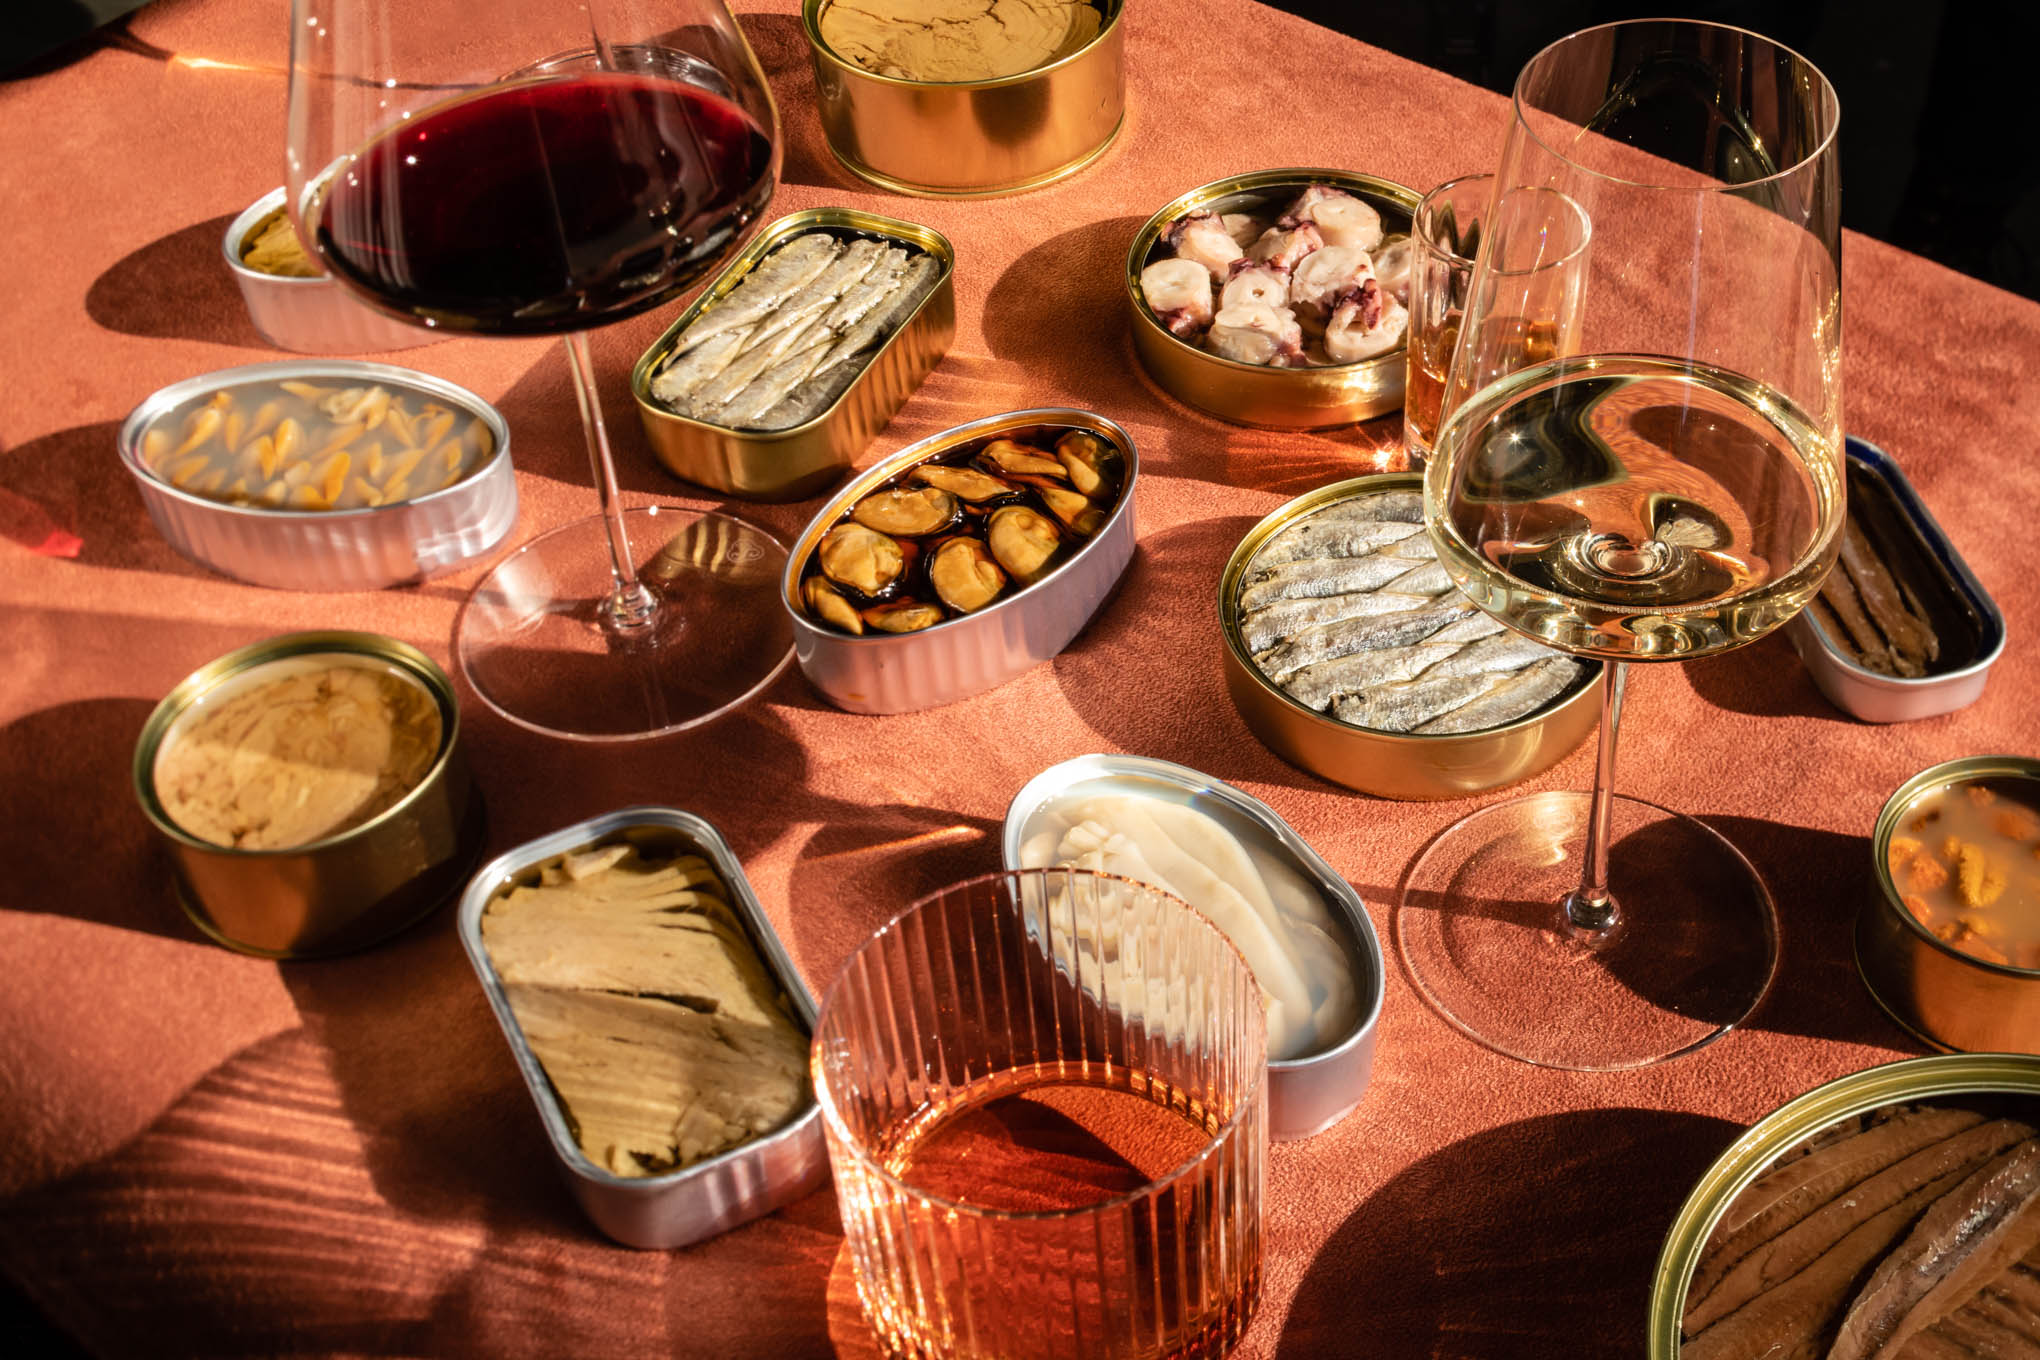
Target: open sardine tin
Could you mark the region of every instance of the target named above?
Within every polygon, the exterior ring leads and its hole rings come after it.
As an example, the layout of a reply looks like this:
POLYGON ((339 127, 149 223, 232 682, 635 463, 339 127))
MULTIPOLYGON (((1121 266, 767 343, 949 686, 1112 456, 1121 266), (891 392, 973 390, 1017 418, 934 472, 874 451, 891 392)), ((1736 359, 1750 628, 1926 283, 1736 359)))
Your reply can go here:
POLYGON ((1874 444, 1852 437, 1845 442, 1849 511, 1875 545, 1889 552, 1888 564, 1899 585, 1917 603, 1937 633, 1942 651, 1930 674, 1913 678, 1881 674, 1861 664, 1811 606, 1788 622, 1785 631, 1820 691, 1836 706, 1864 721, 1883 723, 1931 717, 1964 707, 1981 696, 1989 670, 2006 647, 2006 624, 2001 609, 1982 586, 1894 459, 1874 444))
POLYGON ((1736 1198, 1798 1145, 1836 1124, 1888 1106, 1941 1102, 2034 1102, 2028 1120, 2040 1117, 2040 1057, 2020 1054, 1987 1053, 1928 1056, 1893 1062, 1840 1077, 1795 1098, 1763 1117, 1734 1140, 1700 1177, 1670 1225, 1654 1269, 1647 1328, 1649 1360, 1678 1360, 1691 1281, 1710 1236, 1736 1198))
POLYGON ((1191 190, 1162 207, 1136 232, 1126 258, 1123 287, 1136 353, 1149 376, 1174 398, 1227 422, 1270 429, 1339 428, 1401 409, 1408 359, 1403 343, 1376 357, 1346 364, 1298 368, 1265 367, 1222 358, 1169 332, 1146 303, 1140 282, 1143 269, 1171 253, 1161 240, 1171 224, 1195 211, 1275 213, 1311 184, 1325 184, 1358 196, 1379 211, 1386 234, 1407 233, 1421 197, 1414 190, 1377 176, 1327 168, 1291 167, 1231 176, 1191 190))
POLYGON ((1292 764, 1350 789, 1406 801, 1462 798, 1520 782, 1550 767, 1577 747, 1598 723, 1603 665, 1586 660, 1584 672, 1560 696, 1523 717, 1491 728, 1456 734, 1387 733, 1359 727, 1307 707, 1279 688, 1256 666, 1243 637, 1239 602, 1243 578, 1268 540, 1293 523, 1339 501, 1394 490, 1422 491, 1420 473, 1383 473, 1349 479, 1305 493, 1269 514, 1244 536, 1223 571, 1218 588, 1217 607, 1228 691, 1247 725, 1268 748, 1292 764))
POLYGON ((656 458, 677 477, 741 498, 762 501, 794 501, 819 493, 848 468, 946 354, 955 334, 954 250, 947 238, 931 228, 849 208, 820 208, 795 213, 768 224, 648 348, 633 368, 630 387, 656 458), (936 280, 912 314, 868 357, 860 374, 826 409, 799 425, 772 431, 736 430, 680 415, 651 397, 651 385, 689 326, 731 293, 761 261, 789 239, 811 231, 878 238, 933 257, 939 265, 936 280))
POLYGON ((1001 685, 1060 653, 1102 606, 1131 560, 1136 538, 1135 504, 1140 462, 1131 434, 1100 414, 1072 408, 1036 408, 992 416, 945 431, 906 447, 861 473, 829 501, 796 538, 783 579, 782 600, 792 619, 796 659, 809 682, 832 703, 850 712, 885 715, 946 705, 1001 685), (1040 579, 971 614, 908 633, 851 635, 811 619, 800 594, 804 566, 824 535, 862 498, 917 465, 968 444, 1000 437, 1058 436, 1072 430, 1091 432, 1117 451, 1127 469, 1118 499, 1102 527, 1082 547, 1040 579))
POLYGON ((526 843, 492 860, 474 875, 461 900, 458 925, 461 940, 532 1097, 564 1178, 588 1217, 603 1233, 628 1246, 657 1249, 685 1246, 758 1218, 821 1187, 829 1176, 819 1108, 810 1091, 805 1109, 781 1128, 685 1168, 654 1177, 620 1177, 593 1163, 580 1148, 544 1069, 525 1038, 483 941, 482 918, 493 897, 552 857, 641 833, 668 834, 708 860, 728 891, 728 904, 740 917, 761 962, 781 990, 792 1018, 811 1037, 816 1019, 815 1002, 752 891, 741 864, 719 832, 703 818, 675 809, 639 805, 591 818, 526 843))
POLYGON ((1101 794, 1132 794, 1187 806, 1213 818, 1247 846, 1278 858, 1320 895, 1333 927, 1331 944, 1342 953, 1356 1000, 1352 1021, 1337 1036, 1296 1058, 1269 1060, 1270 1137, 1282 1142, 1310 1137, 1347 1116, 1362 1099, 1371 1076, 1384 991, 1384 962, 1379 940, 1360 895, 1266 803, 1195 769, 1165 761, 1131 755, 1091 754, 1065 761, 1041 772, 1020 789, 1008 807, 1002 834, 1002 859, 1007 870, 1021 869, 1022 849, 1037 819, 1059 804, 1101 794))

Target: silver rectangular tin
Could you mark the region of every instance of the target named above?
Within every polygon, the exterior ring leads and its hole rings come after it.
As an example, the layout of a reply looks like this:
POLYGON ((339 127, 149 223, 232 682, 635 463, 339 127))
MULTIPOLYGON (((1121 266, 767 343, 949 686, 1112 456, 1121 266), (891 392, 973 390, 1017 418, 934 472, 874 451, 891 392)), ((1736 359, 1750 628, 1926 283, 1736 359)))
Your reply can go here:
POLYGON ((416 581, 454 569, 496 547, 512 531, 518 512, 508 426, 493 406, 463 387, 410 369, 364 361, 307 359, 245 366, 207 373, 160 389, 135 408, 120 430, 119 451, 159 532, 178 551, 205 566, 252 584, 302 591, 367 591, 416 581), (480 417, 495 440, 495 454, 471 476, 453 486, 392 505, 356 510, 310 511, 234 505, 190 493, 154 477, 141 460, 142 437, 156 419, 194 397, 225 387, 289 379, 379 383, 425 392, 480 417))
POLYGON ((1802 611, 1787 624, 1787 635, 1821 692, 1836 706, 1867 722, 1886 723, 1936 716, 1966 706, 1981 696, 1990 667, 2004 650, 2007 629, 2002 611, 1986 592, 1894 460, 1876 445, 1851 437, 1846 441, 1847 473, 1869 479, 1888 495, 1937 575, 1936 583, 1975 624, 1976 640, 1970 659, 1939 674, 1915 678, 1884 676, 1858 665, 1839 645, 1813 611, 1802 611))
POLYGON ((813 999, 761 908, 733 851, 710 823, 683 810, 638 805, 591 818, 518 846, 486 864, 469 883, 460 903, 458 926, 461 940, 531 1094, 564 1177, 583 1210, 601 1231, 625 1245, 655 1249, 683 1247, 764 1215, 813 1191, 828 1180, 828 1164, 818 1106, 810 1095, 808 1108, 785 1127, 684 1169, 654 1177, 622 1178, 594 1164, 578 1147, 543 1068, 524 1037, 482 939, 481 920, 489 901, 517 876, 550 858, 638 827, 676 830, 709 860, 727 888, 731 907, 742 917, 763 962, 784 993, 801 1027, 811 1035, 817 1018, 813 999))
MULTIPOLYGON (((267 216, 284 205, 286 191, 280 187, 263 196, 233 220, 223 238, 223 253, 257 330, 276 348, 307 354, 337 354, 392 351, 433 344, 447 338, 443 333, 399 321, 374 310, 329 273, 311 278, 276 276, 249 268, 241 262, 242 248, 249 233, 267 216)), ((306 247, 316 266, 318 258, 306 247)))
POLYGON ((1036 408, 993 416, 947 430, 906 447, 857 476, 812 519, 795 542, 782 581, 782 602, 792 619, 796 658, 810 682, 831 702, 851 712, 882 714, 919 710, 951 703, 1003 684, 1057 654, 1073 640, 1104 601, 1132 558, 1136 534, 1134 503, 1140 461, 1132 437, 1118 424, 1094 413, 1071 408, 1036 408), (973 614, 908 634, 851 636, 810 620, 799 596, 802 568, 822 537, 859 498, 923 461, 967 443, 1040 430, 1057 431, 1087 429, 1112 444, 1126 461, 1127 473, 1117 506, 1093 539, 1049 575, 973 614))
POLYGON ((1091 754, 1064 761, 1034 776, 1013 798, 1003 823, 1002 856, 1006 869, 1019 869, 1023 827, 1036 811, 1078 785, 1101 779, 1149 781, 1188 796, 1178 799, 1223 822, 1247 822, 1289 855, 1295 868, 1320 888, 1334 918, 1343 922, 1349 934, 1348 962, 1354 970, 1361 1011, 1352 1030, 1336 1044, 1306 1057, 1269 1062, 1270 1137, 1280 1142, 1308 1138, 1338 1121, 1358 1106, 1370 1078, 1384 993, 1384 961, 1379 941, 1359 894, 1278 815, 1263 802, 1222 781, 1180 764, 1133 755, 1091 754))

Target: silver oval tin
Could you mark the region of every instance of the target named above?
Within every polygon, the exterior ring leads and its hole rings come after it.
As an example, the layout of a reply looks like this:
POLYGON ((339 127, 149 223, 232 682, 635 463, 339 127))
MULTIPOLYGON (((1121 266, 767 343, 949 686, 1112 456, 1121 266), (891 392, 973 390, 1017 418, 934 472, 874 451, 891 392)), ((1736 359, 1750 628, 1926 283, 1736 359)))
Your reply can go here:
POLYGON ((260 198, 232 221, 223 238, 223 253, 257 330, 277 348, 305 354, 336 354, 392 351, 437 343, 447 337, 427 328, 406 324, 374 310, 328 273, 312 278, 276 276, 249 268, 241 262, 242 247, 249 233, 265 218, 284 205, 286 190, 279 188, 260 198))
POLYGON ((302 591, 364 591, 413 582, 456 568, 496 547, 515 526, 517 497, 507 424, 493 406, 462 387, 412 370, 360 360, 297 360, 219 370, 161 388, 135 408, 120 430, 119 453, 161 535, 178 551, 205 566, 252 584, 302 591), (155 419, 193 398, 226 387, 287 378, 398 385, 452 403, 482 419, 496 442, 495 454, 469 478, 441 491, 373 509, 314 511, 231 505, 193 494, 156 479, 141 460, 142 437, 155 419))
POLYGON ((1820 691, 1836 706, 1866 722, 1887 723, 1937 716, 1966 706, 1981 696, 1989 669, 2005 649, 2006 627, 2002 611, 1986 592, 1894 460, 1876 445, 1851 437, 1846 442, 1846 468, 1851 482, 1866 481, 1889 499, 1933 570, 1935 586, 1973 621, 1977 640, 1970 659, 1941 673, 1915 678, 1886 676, 1864 668, 1846 653, 1812 609, 1802 611, 1787 623, 1786 633, 1820 691))
POLYGON ((633 828, 674 830, 710 861, 728 889, 730 905, 743 920, 762 961, 781 988, 800 1026, 811 1035, 817 1018, 814 1000, 763 912, 733 851, 710 823, 684 810, 638 805, 591 818, 526 843, 490 861, 471 880, 461 900, 458 922, 460 938, 532 1097, 562 1173, 582 1209, 601 1231, 624 1245, 658 1250, 688 1245, 761 1216, 822 1186, 829 1174, 819 1107, 810 1095, 807 1109, 783 1128, 678 1171, 652 1177, 622 1178, 596 1165, 579 1148, 543 1068, 524 1037, 481 937, 481 919, 490 900, 513 879, 549 858, 599 842, 633 828))
POLYGON ((1194 769, 1158 759, 1130 755, 1090 754, 1064 761, 1041 772, 1022 787, 1010 803, 1004 822, 1001 850, 1004 867, 1017 870, 1025 825, 1038 811, 1082 785, 1096 781, 1143 782, 1159 786, 1159 796, 1194 807, 1238 831, 1243 823, 1288 855, 1297 870, 1319 887, 1334 918, 1345 925, 1349 937, 1348 964, 1353 970, 1361 1008, 1352 1029, 1334 1045, 1300 1058, 1269 1061, 1270 1137, 1280 1142, 1308 1138, 1338 1121, 1358 1106, 1370 1078, 1384 993, 1384 961, 1378 937, 1359 894, 1270 807, 1241 790, 1194 769))
POLYGON ((884 714, 938 707, 995 687, 1061 652, 1098 610, 1132 558, 1136 534, 1134 503, 1139 469, 1135 441, 1121 426, 1095 413, 1070 408, 1036 408, 993 416, 947 430, 906 447, 857 476, 811 520, 794 544, 782 582, 782 602, 792 618, 796 658, 811 684, 835 705, 852 712, 884 714), (1086 429, 1113 444, 1125 460, 1128 472, 1116 507, 1093 539, 1049 575, 976 613, 909 634, 851 636, 811 621, 798 597, 803 566, 823 536, 857 499, 916 464, 964 444, 1036 430, 1086 429))

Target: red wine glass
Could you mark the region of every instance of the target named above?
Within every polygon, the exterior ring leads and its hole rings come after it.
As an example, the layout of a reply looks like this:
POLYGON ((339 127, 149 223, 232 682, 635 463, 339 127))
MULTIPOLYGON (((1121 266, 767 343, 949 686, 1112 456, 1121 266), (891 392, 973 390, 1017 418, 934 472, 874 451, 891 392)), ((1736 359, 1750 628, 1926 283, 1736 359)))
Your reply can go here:
POLYGON ((770 200, 779 168, 775 110, 753 54, 720 0, 507 0, 482 8, 433 0, 294 0, 289 114, 288 181, 301 235, 332 273, 377 309, 428 328, 487 335, 564 337, 602 513, 543 533, 511 554, 479 584, 459 614, 454 651, 479 696, 514 722, 538 731, 592 741, 673 733, 709 720, 757 693, 786 666, 792 638, 777 596, 785 546, 764 531, 723 513, 621 505, 585 332, 650 310, 692 286, 725 261, 770 200))

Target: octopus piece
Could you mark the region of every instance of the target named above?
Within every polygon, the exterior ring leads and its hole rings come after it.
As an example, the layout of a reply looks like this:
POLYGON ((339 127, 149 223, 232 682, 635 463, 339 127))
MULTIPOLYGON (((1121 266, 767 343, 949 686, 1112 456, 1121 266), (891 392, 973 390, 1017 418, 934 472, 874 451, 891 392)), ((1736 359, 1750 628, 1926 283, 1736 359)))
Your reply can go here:
POLYGON ((856 610, 841 593, 822 576, 810 576, 803 585, 803 594, 810 611, 821 620, 853 635, 862 635, 864 630, 863 622, 856 610))
POLYGON ((1067 477, 1063 465, 1057 460, 1030 446, 1008 439, 996 439, 982 449, 979 454, 1008 473, 1050 477, 1061 480, 1067 477))
POLYGON ((1323 185, 1311 185, 1293 202, 1278 221, 1278 227, 1292 229, 1311 223, 1321 232, 1325 244, 1371 250, 1381 243, 1383 233, 1378 211, 1363 200, 1342 190, 1323 185))
POLYGON ((1244 259, 1234 263, 1231 275, 1221 293, 1220 308, 1231 308, 1250 303, 1279 307, 1287 304, 1290 283, 1283 272, 1244 259))
POLYGON ((1014 495, 1017 489, 1007 482, 976 469, 938 464, 924 464, 914 469, 912 475, 915 480, 951 493, 967 502, 980 503, 1014 495))
POLYGON ((1241 256, 1242 248, 1233 238, 1217 215, 1206 210, 1191 213, 1171 224, 1164 233, 1164 239, 1178 257, 1204 266, 1215 282, 1222 282, 1230 264, 1241 256))
POLYGON ((817 550, 823 572, 830 580, 867 596, 877 596, 893 585, 904 573, 905 555, 900 544, 889 536, 852 521, 836 525, 823 538, 817 550))
POLYGON ((936 548, 930 559, 929 580, 937 595, 951 608, 963 613, 970 613, 982 608, 996 598, 1004 587, 1006 577, 983 543, 974 538, 958 537, 946 540, 936 548))
POLYGON ((1209 325, 1213 315, 1211 274, 1204 266, 1192 260, 1179 257, 1151 263, 1141 272, 1140 285, 1143 298, 1160 323, 1179 338, 1194 341, 1209 325))
POLYGON ((1324 335, 1324 347, 1328 358, 1335 363, 1346 363, 1371 358, 1389 351, 1402 341, 1407 326, 1408 314, 1404 306, 1380 287, 1378 280, 1370 278, 1359 288, 1343 296, 1332 310, 1324 335))
POLYGON ((1247 250, 1247 257, 1254 262, 1284 273, 1292 271, 1302 259, 1325 244, 1325 237, 1315 225, 1305 222, 1292 228, 1272 227, 1247 250))
POLYGON ((957 498, 949 492, 930 486, 913 488, 895 488, 875 493, 860 500, 852 511, 852 519, 867 528, 890 535, 924 535, 937 532, 949 526, 960 512, 957 498))
POLYGON ((1031 584, 1042 575, 1061 544, 1061 532, 1050 519, 1025 506, 1007 506, 993 512, 988 521, 988 540, 993 557, 1014 579, 1024 584, 1031 584))
POLYGON ((1262 235, 1268 225, 1266 221, 1245 213, 1227 213, 1221 215, 1221 221, 1229 235, 1243 249, 1250 245, 1262 235))
POLYGON ((1411 272, 1415 260, 1411 237, 1399 235, 1385 239, 1379 248, 1372 251, 1372 261, 1376 277, 1386 291, 1407 307, 1411 272))
POLYGON ((1206 347, 1220 357, 1243 363, 1277 367, 1299 367, 1305 364, 1300 324, 1287 312, 1261 303, 1219 310, 1206 339, 1206 347))
POLYGON ((1368 252, 1354 247, 1327 246, 1307 256, 1291 274, 1286 299, 1302 322, 1316 329, 1322 328, 1339 300, 1375 277, 1375 269, 1368 252))
POLYGON ((944 615, 939 607, 928 603, 909 601, 872 607, 862 611, 862 619, 869 626, 883 632, 897 634, 922 630, 943 621, 944 615))
POLYGON ((1095 496, 1106 484, 1105 467, 1113 454, 1105 442, 1087 431, 1073 430, 1063 435, 1056 444, 1056 456, 1063 466, 1072 485, 1086 496, 1095 496))

